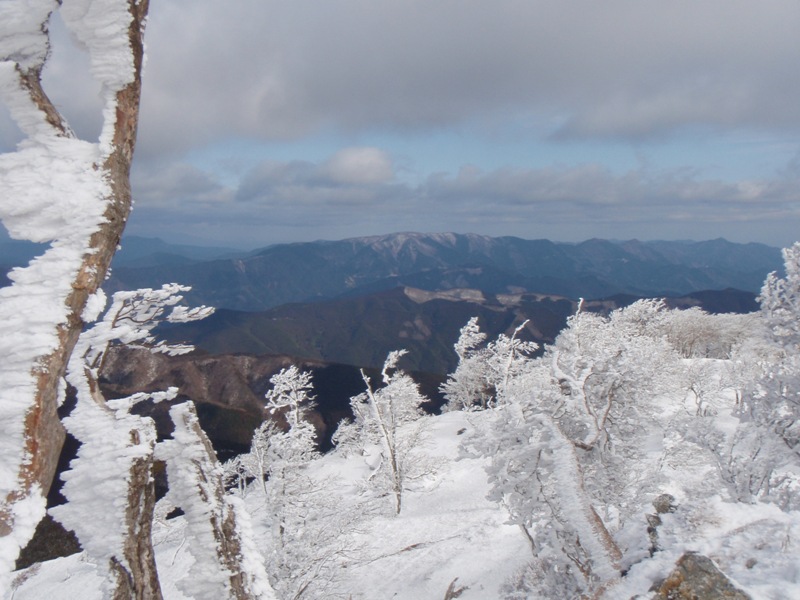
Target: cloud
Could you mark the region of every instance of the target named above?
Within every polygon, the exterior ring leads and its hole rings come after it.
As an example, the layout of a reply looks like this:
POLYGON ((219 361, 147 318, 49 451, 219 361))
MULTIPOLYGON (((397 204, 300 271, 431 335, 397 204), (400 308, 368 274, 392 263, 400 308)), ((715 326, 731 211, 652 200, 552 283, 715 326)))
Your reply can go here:
POLYGON ((322 211, 327 207, 352 206, 363 208, 374 203, 391 189, 394 176, 392 162, 388 154, 377 148, 354 148, 341 149, 328 159, 318 164, 305 161, 265 161, 245 175, 236 193, 236 199, 241 202, 254 203, 276 207, 306 208, 310 210, 322 211))
MULTIPOLYGON (((455 0, 366 3, 356 0, 312 0, 296 3, 268 0, 173 0, 152 5, 147 34, 148 61, 145 72, 140 134, 141 153, 178 152, 213 141, 222 135, 269 140, 295 139, 331 129, 354 132, 375 130, 418 131, 492 119, 532 120, 547 124, 554 136, 565 138, 638 138, 669 134, 683 127, 800 129, 800 78, 796 77, 800 46, 796 32, 800 5, 779 0, 764 0, 758 3, 725 0, 650 2, 576 0, 572 2, 455 0)), ((69 79, 80 59, 56 30, 50 90, 64 90, 62 105, 80 127, 96 127, 96 91, 80 77, 69 79)))
POLYGON ((444 203, 454 210, 459 206, 482 215, 501 214, 507 219, 563 225, 584 222, 600 231, 605 225, 629 226, 630 235, 635 235, 637 225, 661 223, 665 229, 689 221, 698 224, 728 223, 737 221, 754 223, 772 219, 797 218, 800 214, 792 189, 797 182, 774 182, 752 181, 728 182, 701 178, 698 174, 686 169, 652 172, 646 169, 634 170, 618 175, 599 165, 583 165, 569 168, 507 169, 485 172, 475 168, 463 169, 455 176, 440 175, 429 178, 425 191, 430 202, 444 203))
MULTIPOLYGON (((800 4, 780 0, 628 1, 406 0, 402 2, 237 0, 172 0, 151 4, 134 187, 138 203, 130 227, 168 237, 178 235, 250 245, 282 241, 428 229, 575 239, 585 236, 670 236, 704 238, 738 233, 765 241, 797 235, 799 159, 769 178, 781 149, 758 161, 761 178, 721 180, 697 171, 662 166, 682 163, 676 156, 692 142, 693 158, 729 139, 776 138, 796 148, 800 127, 800 35, 800 4), (439 133, 451 141, 465 131, 475 145, 436 166, 425 165, 423 143, 439 133), (320 159, 271 151, 289 140, 308 140, 307 148, 324 137, 338 151, 320 159), (492 132, 512 130, 519 156, 490 161, 492 132), (656 160, 640 169, 620 154, 641 147, 656 160), (224 178, 211 171, 227 159, 247 172, 235 181, 229 167, 224 178), (474 150, 485 164, 459 170, 451 165, 480 160, 466 155, 474 150), (562 166, 548 166, 548 149, 558 146, 562 166), (413 184, 396 176, 409 163, 413 184), (657 145, 666 138, 679 141, 669 148, 657 145), (217 166, 197 158, 214 154, 217 166), (698 144, 705 136, 714 137, 716 144, 698 144), (438 167, 453 171, 430 175, 438 167), (256 149, 244 158, 242 147, 256 149)), ((79 133, 90 138, 99 130, 97 89, 88 81, 85 60, 54 22, 53 59, 45 75, 45 87, 79 133)), ((0 108, 0 150, 12 147, 19 135, 0 108)), ((728 156, 718 158, 728 174, 748 161, 728 156)), ((703 167, 717 161, 705 154, 703 167)))
POLYGON ((223 186, 197 169, 184 165, 153 173, 137 172, 137 180, 143 178, 148 182, 136 184, 138 202, 131 223, 131 231, 184 236, 187 241, 256 247, 276 242, 353 237, 397 231, 452 231, 576 241, 590 237, 701 239, 720 237, 785 245, 794 240, 800 209, 795 195, 800 179, 790 175, 774 181, 750 180, 731 182, 710 179, 691 169, 654 170, 648 166, 618 174, 596 163, 568 167, 483 169, 466 166, 454 174, 440 173, 431 175, 418 185, 397 182, 381 169, 382 177, 368 176, 344 180, 332 165, 391 164, 391 158, 377 149, 349 149, 317 163, 305 161, 267 161, 253 168, 235 189, 223 186))
POLYGON ((209 173, 185 163, 171 163, 153 166, 134 163, 132 182, 133 194, 136 202, 144 204, 151 208, 186 204, 190 207, 194 206, 196 210, 207 205, 225 204, 232 201, 233 191, 220 183, 209 173))
POLYGON ((323 170, 328 173, 332 180, 345 184, 361 184, 378 183, 390 181, 394 176, 394 171, 391 159, 386 152, 374 147, 361 147, 357 148, 345 148, 340 150, 323 165, 323 170))

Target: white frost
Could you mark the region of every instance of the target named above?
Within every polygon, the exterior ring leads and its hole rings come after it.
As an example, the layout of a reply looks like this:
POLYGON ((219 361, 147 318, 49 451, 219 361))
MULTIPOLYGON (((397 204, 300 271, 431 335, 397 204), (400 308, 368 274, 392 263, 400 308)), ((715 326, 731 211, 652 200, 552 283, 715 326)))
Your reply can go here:
MULTIPOLYGON (((51 125, 20 83, 19 73, 41 68, 48 54, 46 24, 49 14, 59 6, 55 0, 5 0, 0 3, 0 95, 26 139, 19 144, 16 152, 0 155, 0 219, 13 238, 52 243, 50 248, 26 267, 15 269, 10 275, 13 285, 0 290, 0 377, 0 458, 0 498, 6 498, 19 487, 18 475, 27 457, 24 438, 25 418, 36 396, 36 379, 34 375, 44 359, 59 346, 58 329, 69 317, 65 302, 88 247, 89 238, 103 223, 110 187, 100 166, 111 151, 111 136, 116 120, 115 93, 133 78, 133 65, 127 32, 131 19, 126 0, 63 0, 65 23, 89 50, 92 57, 92 71, 104 87, 106 97, 105 122, 99 143, 80 141, 51 125)), ((42 516, 41 506, 35 511, 28 504, 43 504, 34 489, 28 499, 14 503, 14 534, 0 538, 0 588, 7 588, 8 576, 18 551, 42 516)))
POLYGON ((128 32, 132 19, 127 2, 116 0, 64 0, 60 13, 65 23, 78 40, 89 52, 91 64, 91 72, 95 79, 101 83, 105 102, 103 128, 100 137, 100 147, 106 152, 110 152, 116 120, 116 94, 132 81, 134 76, 134 66, 129 44, 128 32))

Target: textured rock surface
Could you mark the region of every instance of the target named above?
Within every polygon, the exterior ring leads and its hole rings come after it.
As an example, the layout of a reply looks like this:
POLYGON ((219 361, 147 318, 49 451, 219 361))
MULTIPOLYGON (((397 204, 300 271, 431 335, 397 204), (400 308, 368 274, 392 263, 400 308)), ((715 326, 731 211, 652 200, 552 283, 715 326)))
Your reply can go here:
POLYGON ((710 558, 694 553, 686 553, 677 561, 675 569, 660 586, 655 597, 656 600, 751 600, 749 595, 736 588, 731 582, 716 566, 710 558))

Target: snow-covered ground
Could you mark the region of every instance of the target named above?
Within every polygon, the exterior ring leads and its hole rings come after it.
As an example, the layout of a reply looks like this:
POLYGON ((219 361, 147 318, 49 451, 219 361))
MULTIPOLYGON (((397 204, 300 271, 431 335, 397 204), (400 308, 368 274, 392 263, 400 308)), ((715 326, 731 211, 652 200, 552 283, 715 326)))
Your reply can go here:
MULTIPOLYGON (((480 421, 493 418, 490 412, 452 412, 424 419, 428 422, 425 452, 436 466, 436 473, 404 493, 402 513, 394 516, 391 498, 370 496, 359 483, 370 471, 363 456, 331 453, 311 463, 307 473, 316 481, 337 482, 330 492, 345 510, 369 499, 353 538, 357 543, 326 596, 368 600, 443 598, 452 581, 464 600, 504 598, 503 588, 533 557, 530 545, 520 526, 508 524, 509 513, 499 504, 488 500, 487 458, 464 457, 458 446, 480 421)), ((658 531, 660 551, 651 557, 642 552, 623 579, 605 591, 604 598, 649 598, 649 588, 668 574, 684 551, 695 551, 710 557, 735 585, 757 599, 781 600, 800 597, 800 512, 781 510, 772 503, 734 503, 723 490, 713 494, 717 474, 697 446, 672 447, 669 439, 652 445, 654 453, 665 454, 661 489, 674 495, 679 510, 661 516, 663 522, 658 531)), ((100 571, 82 554, 34 566, 17 574, 14 587, 3 598, 18 600, 64 599, 89 600, 102 599, 100 571)), ((193 562, 185 541, 183 516, 155 524, 154 541, 164 597, 170 600, 187 598, 178 588, 193 562)), ((255 539, 265 557, 270 555, 272 536, 262 488, 252 484, 245 497, 255 539)), ((718 414, 714 417, 720 431, 729 429, 734 396, 724 391, 715 398, 718 414)), ((665 412, 686 410, 683 398, 665 402, 665 412)), ((642 513, 641 538, 647 526, 642 513)))
MULTIPOLYGON (((457 578, 457 586, 467 588, 460 597, 466 600, 497 597, 500 585, 530 558, 530 548, 519 527, 505 523, 507 516, 500 507, 486 499, 488 488, 483 459, 465 458, 458 460, 459 431, 471 427, 467 413, 456 412, 430 418, 428 451, 438 465, 436 475, 420 490, 406 492, 403 511, 397 516, 382 510, 370 517, 358 536, 363 544, 353 565, 346 569, 346 576, 339 584, 355 599, 411 599, 443 597, 450 583, 457 578)), ((17 600, 40 600, 51 596, 64 600, 99 600, 101 579, 96 568, 81 554, 30 567, 16 576, 16 587, 5 597, 17 600)), ((165 599, 180 600, 185 598, 175 584, 186 575, 191 559, 183 542, 181 517, 176 517, 168 526, 156 525, 153 536, 165 599)), ((312 467, 319 477, 339 476, 345 493, 357 494, 356 482, 364 472, 364 460, 356 455, 345 459, 329 454, 312 467)), ((257 539, 262 542, 262 551, 267 552, 269 533, 259 516, 263 511, 263 494, 254 487, 246 497, 257 539)), ((383 498, 387 508, 391 508, 390 500, 383 498)))
MULTIPOLYGON (((456 412, 430 418, 428 452, 439 468, 431 483, 419 491, 410 491, 405 494, 403 511, 397 516, 386 514, 373 517, 362 535, 367 544, 363 551, 364 561, 348 569, 347 590, 356 598, 414 599, 443 597, 450 583, 457 578, 457 586, 467 588, 459 598, 474 599, 497 597, 499 587, 510 574, 529 560, 530 548, 519 527, 505 523, 507 516, 496 504, 487 500, 488 486, 484 469, 485 459, 458 458, 461 432, 473 426, 467 420, 468 413, 456 412)), ((332 456, 331 466, 347 477, 361 462, 357 456, 344 460, 332 456)))

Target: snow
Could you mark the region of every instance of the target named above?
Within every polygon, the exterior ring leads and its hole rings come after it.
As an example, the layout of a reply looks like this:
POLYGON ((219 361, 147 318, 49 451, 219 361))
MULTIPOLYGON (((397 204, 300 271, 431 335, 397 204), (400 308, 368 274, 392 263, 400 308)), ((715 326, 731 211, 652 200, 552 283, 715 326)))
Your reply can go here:
POLYGON ((96 321, 105 308, 107 301, 106 293, 101 288, 89 297, 83 311, 81 318, 85 323, 92 323, 96 321))
POLYGON ((84 552, 70 556, 36 564, 16 574, 11 583, 9 593, 3 597, 15 600, 41 600, 45 598, 57 598, 61 600, 105 600, 102 593, 103 575, 99 573, 96 565, 88 561, 84 552))
MULTIPOLYGON (((52 243, 50 248, 24 268, 15 269, 10 275, 13 285, 0 290, 0 372, 0 389, 4 390, 0 412, 0 498, 6 499, 18 486, 18 473, 29 457, 25 456, 24 423, 36 395, 36 370, 41 368, 41 361, 59 347, 58 328, 67 322, 68 312, 65 302, 88 247, 89 238, 102 224, 110 189, 102 169, 97 168, 111 151, 111 137, 116 119, 114 94, 132 79, 133 72, 127 33, 131 17, 123 0, 65 0, 62 7, 68 26, 91 51, 93 71, 107 91, 104 130, 97 144, 78 140, 52 126, 21 86, 18 72, 39 68, 47 57, 48 43, 43 24, 58 4, 53 0, 22 0, 0 2, 0 96, 22 132, 28 137, 19 144, 16 152, 0 155, 0 220, 13 238, 52 243)), ((42 514, 42 500, 33 489, 27 498, 14 503, 14 534, 0 538, 0 587, 4 587, 19 546, 25 543, 42 514)))
MULTIPOLYGON (((469 588, 459 597, 466 600, 498 597, 501 584, 531 556, 529 545, 518 527, 507 523, 507 515, 486 498, 489 489, 484 469, 486 459, 458 459, 461 436, 458 432, 471 427, 465 412, 451 412, 432 419, 426 451, 440 467, 434 484, 419 491, 410 490, 404 496, 404 509, 398 517, 379 516, 372 520, 362 537, 367 545, 364 562, 349 569, 345 590, 356 598, 382 598, 413 599, 442 597, 451 581, 458 577, 458 585, 469 588)), ((355 457, 338 466, 339 475, 346 479, 358 475, 359 457, 355 457)))
MULTIPOLYGON (((364 543, 358 561, 348 569, 340 587, 355 600, 441 598, 453 578, 458 578, 458 585, 468 587, 461 599, 474 600, 498 597, 498 591, 505 579, 530 558, 530 547, 518 527, 506 523, 506 514, 486 498, 488 487, 484 470, 485 459, 458 459, 461 436, 458 432, 471 426, 464 412, 454 412, 432 419, 430 444, 425 449, 443 466, 434 482, 421 489, 407 491, 402 514, 394 518, 382 510, 372 514, 358 537, 364 543)), ((204 553, 214 552, 214 540, 204 542, 186 530, 190 522, 202 523, 202 519, 187 515, 156 524, 153 535, 158 567, 166 600, 203 597, 197 574, 206 579, 220 573, 218 564, 201 566, 196 563, 204 553), (199 595, 186 595, 188 588, 199 595), (193 578, 190 588, 187 578, 193 578)), ((85 556, 78 555, 48 562, 18 587, 14 600, 38 599, 48 594, 43 590, 59 589, 59 598, 101 598, 96 592, 103 582, 95 569, 88 568, 85 556), (76 583, 61 595, 60 581, 76 583), (70 596, 71 589, 84 589, 84 595, 70 596)), ((246 534, 245 564, 269 550, 269 533, 264 524, 263 495, 254 490, 243 500, 229 499, 246 534)), ((335 474, 340 480, 345 502, 357 502, 360 494, 357 482, 368 472, 360 456, 342 457, 330 454, 312 464, 312 475, 321 481, 335 474)), ((191 443, 183 451, 187 460, 200 460, 200 448, 191 443)), ((36 565, 19 575, 36 570, 36 565)))
POLYGON ((611 590, 611 598, 627 598, 648 589, 653 582, 663 579, 683 553, 688 551, 697 552, 711 558, 734 584, 755 599, 770 600, 783 600, 800 596, 800 514, 782 512, 776 506, 765 504, 749 505, 727 501, 717 497, 712 499, 700 510, 695 510, 691 516, 694 521, 688 529, 679 515, 663 515, 662 536, 673 536, 674 545, 650 559, 634 565, 623 580, 611 590))
POLYGON ((77 403, 70 416, 63 420, 65 427, 81 444, 78 455, 70 464, 70 469, 61 474, 64 485, 62 492, 68 503, 50 509, 51 515, 68 529, 74 531, 87 554, 100 565, 109 565, 112 558, 125 565, 124 544, 127 532, 127 499, 129 495, 129 476, 134 460, 148 458, 152 453, 156 437, 155 426, 151 419, 131 415, 123 411, 116 411, 98 401, 93 395, 84 371, 83 352, 86 340, 78 343, 70 361, 67 377, 70 384, 76 389, 77 403))
POLYGON ((28 69, 42 63, 47 53, 47 36, 42 32, 41 25, 46 19, 48 14, 57 7, 56 0, 26 0, 21 2, 6 2, 0 3, 0 61, 12 60, 19 63, 21 68, 28 69))
MULTIPOLYGON (((439 466, 434 480, 406 491, 402 514, 392 517, 387 498, 376 498, 385 510, 365 511, 357 535, 361 544, 336 589, 352 600, 441 598, 452 580, 466 588, 460 598, 468 600, 502 597, 501 587, 532 558, 530 546, 519 527, 508 523, 508 513, 500 505, 487 499, 489 488, 485 468, 489 458, 462 458, 459 443, 491 413, 452 412, 430 418, 429 440, 425 450, 439 466)), ((605 592, 604 599, 647 597, 648 588, 671 571, 676 561, 684 551, 697 551, 710 557, 736 584, 755 599, 779 600, 800 595, 800 513, 780 511, 775 505, 734 503, 716 494, 697 502, 696 481, 706 473, 707 463, 699 459, 682 471, 672 470, 665 487, 678 498, 678 512, 664 515, 658 536, 665 549, 632 565, 627 576, 605 592)), ((155 523, 154 535, 155 550, 165 598, 171 600, 187 599, 187 580, 196 572, 200 541, 186 529, 195 517, 189 515, 155 523)), ((38 599, 59 588, 59 598, 100 598, 90 591, 99 589, 102 580, 79 555, 46 563, 17 575, 21 578, 31 573, 15 592, 15 600, 38 599), (74 586, 60 594, 63 580, 74 586), (71 589, 82 589, 84 594, 71 596, 71 589)), ((360 455, 345 458, 334 452, 311 463, 308 473, 318 481, 329 481, 334 475, 339 483, 329 491, 339 496, 342 506, 364 501, 364 491, 359 483, 370 471, 360 455)), ((254 547, 246 562, 270 552, 270 533, 261 492, 255 486, 244 499, 231 502, 254 547)))

